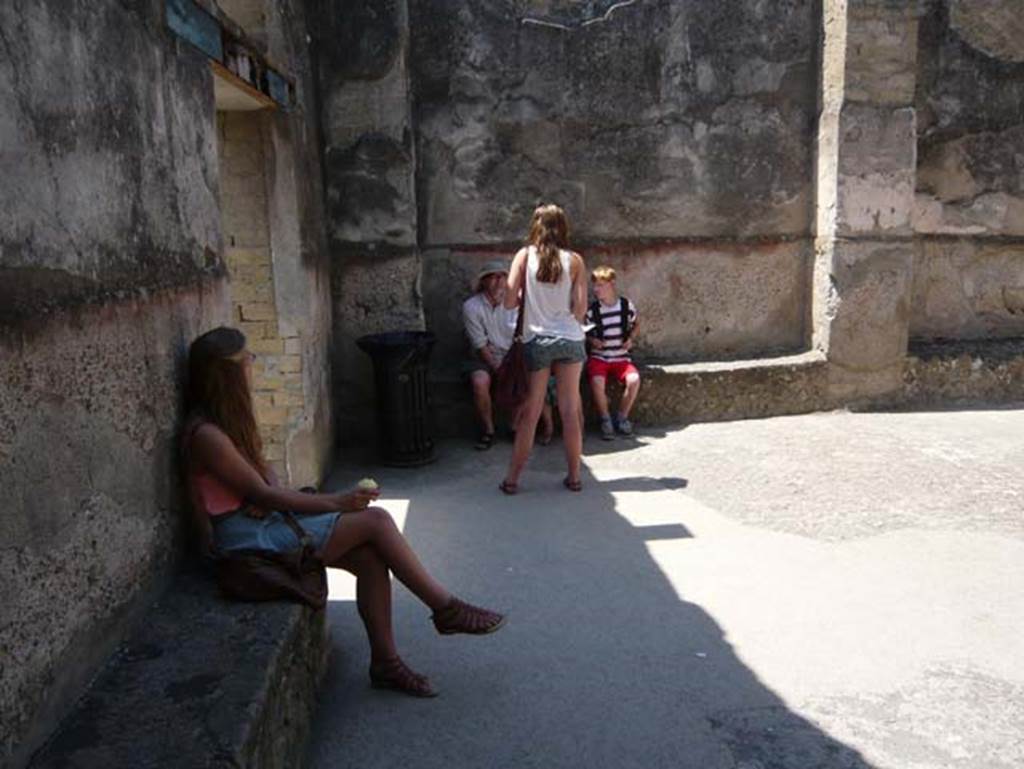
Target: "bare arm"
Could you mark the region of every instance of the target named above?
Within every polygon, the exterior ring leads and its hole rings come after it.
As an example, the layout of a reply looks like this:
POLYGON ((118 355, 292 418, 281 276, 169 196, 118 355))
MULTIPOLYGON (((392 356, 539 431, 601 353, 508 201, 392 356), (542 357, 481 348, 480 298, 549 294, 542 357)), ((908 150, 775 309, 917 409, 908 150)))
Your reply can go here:
POLYGON ((583 324, 587 310, 586 268, 583 258, 573 251, 571 265, 572 287, 570 308, 572 313, 579 323, 583 324))
POLYGON ((286 510, 305 513, 314 513, 338 511, 352 511, 362 509, 379 496, 379 491, 356 490, 350 493, 323 493, 309 494, 269 484, 242 455, 228 436, 214 425, 206 424, 197 429, 192 439, 191 448, 195 461, 250 503, 266 510, 286 510))
POLYGON ((514 258, 509 272, 504 300, 504 307, 507 309, 514 309, 518 307, 523 282, 524 272, 527 254, 527 249, 523 248, 518 251, 514 258))

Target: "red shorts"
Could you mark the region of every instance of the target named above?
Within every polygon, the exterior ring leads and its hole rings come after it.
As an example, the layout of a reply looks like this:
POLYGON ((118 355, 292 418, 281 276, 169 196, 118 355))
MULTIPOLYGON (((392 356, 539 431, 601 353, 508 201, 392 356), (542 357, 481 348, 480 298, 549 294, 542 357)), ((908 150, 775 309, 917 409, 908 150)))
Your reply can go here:
POLYGON ((638 371, 631 361, 627 360, 617 361, 606 361, 596 357, 592 356, 588 360, 586 366, 586 371, 589 378, 598 377, 602 377, 606 379, 614 378, 623 383, 625 383, 627 376, 631 373, 639 375, 638 371))

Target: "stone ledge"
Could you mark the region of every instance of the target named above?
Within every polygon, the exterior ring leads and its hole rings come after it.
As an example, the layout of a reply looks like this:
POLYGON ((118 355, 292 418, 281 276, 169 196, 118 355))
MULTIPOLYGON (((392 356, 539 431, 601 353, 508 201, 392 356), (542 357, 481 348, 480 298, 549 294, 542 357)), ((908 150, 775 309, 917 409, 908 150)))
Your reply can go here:
MULTIPOLYGON (((646 426, 662 426, 677 423, 749 418, 801 413, 835 408, 827 396, 827 364, 824 354, 817 350, 769 358, 683 363, 638 363, 642 379, 641 394, 633 412, 634 422, 646 426)), ((477 429, 468 385, 464 379, 433 378, 430 383, 437 436, 443 438, 472 436, 477 429)), ((584 384, 583 391, 585 412, 589 423, 594 422, 588 387, 584 384)), ((609 392, 616 400, 621 393, 616 383, 609 383, 609 392)))
POLYGON ((1000 340, 962 340, 912 343, 904 365, 903 384, 903 403, 908 406, 981 403, 1008 403, 1024 401, 1024 337, 1000 340))
MULTIPOLYGON (((708 362, 639 364, 643 386, 632 416, 638 425, 657 427, 685 423, 769 417, 845 408, 864 409, 974 403, 998 404, 1024 401, 1024 339, 914 343, 903 361, 902 388, 897 373, 888 392, 859 399, 844 395, 830 378, 829 364, 823 352, 813 351, 770 358, 708 362)), ((463 381, 435 379, 430 382, 439 437, 472 436, 476 430, 468 386, 463 381)), ((583 391, 588 421, 592 418, 587 387, 583 391)), ((611 383, 608 390, 614 399, 620 396, 618 385, 611 383)))
POLYGON ((139 627, 102 670, 74 710, 28 765, 33 769, 99 769, 159 767, 301 767, 318 685, 326 665, 327 635, 324 614, 292 603, 245 604, 223 600, 211 578, 197 566, 189 566, 173 581, 164 595, 143 617, 139 627))
POLYGON ((773 358, 678 364, 649 364, 641 367, 642 390, 634 411, 635 421, 640 424, 661 425, 677 422, 693 422, 751 418, 800 413, 829 408, 826 357, 818 350, 773 358))

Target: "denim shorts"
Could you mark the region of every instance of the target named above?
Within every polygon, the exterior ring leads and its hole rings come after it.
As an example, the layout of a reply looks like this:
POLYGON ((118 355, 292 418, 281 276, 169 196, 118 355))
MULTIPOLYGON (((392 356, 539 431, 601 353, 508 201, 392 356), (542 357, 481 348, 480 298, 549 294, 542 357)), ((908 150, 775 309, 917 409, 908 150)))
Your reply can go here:
MULTIPOLYGON (((263 518, 253 518, 241 512, 212 516, 214 542, 217 547, 225 551, 247 549, 256 549, 284 552, 296 549, 300 546, 299 539, 279 512, 273 511, 263 518)), ((341 513, 335 512, 295 516, 300 525, 309 535, 315 549, 320 550, 328 539, 341 513)))
POLYGON ((537 335, 525 344, 525 357, 528 370, 537 371, 548 368, 554 363, 582 363, 586 358, 585 342, 581 340, 571 340, 559 337, 537 335))

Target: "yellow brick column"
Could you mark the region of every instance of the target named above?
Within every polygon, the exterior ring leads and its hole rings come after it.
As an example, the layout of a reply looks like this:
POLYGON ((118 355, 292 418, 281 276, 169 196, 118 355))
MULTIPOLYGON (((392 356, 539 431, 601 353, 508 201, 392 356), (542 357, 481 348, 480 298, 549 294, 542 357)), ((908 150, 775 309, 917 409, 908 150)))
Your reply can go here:
POLYGON ((218 123, 220 144, 222 221, 225 240, 225 257, 230 279, 230 290, 235 322, 247 337, 250 349, 256 356, 254 368, 253 401, 266 457, 282 482, 290 482, 286 456, 286 448, 289 432, 302 418, 306 408, 302 371, 302 343, 299 336, 281 336, 276 305, 267 208, 266 163, 261 117, 253 113, 218 113, 218 123))

